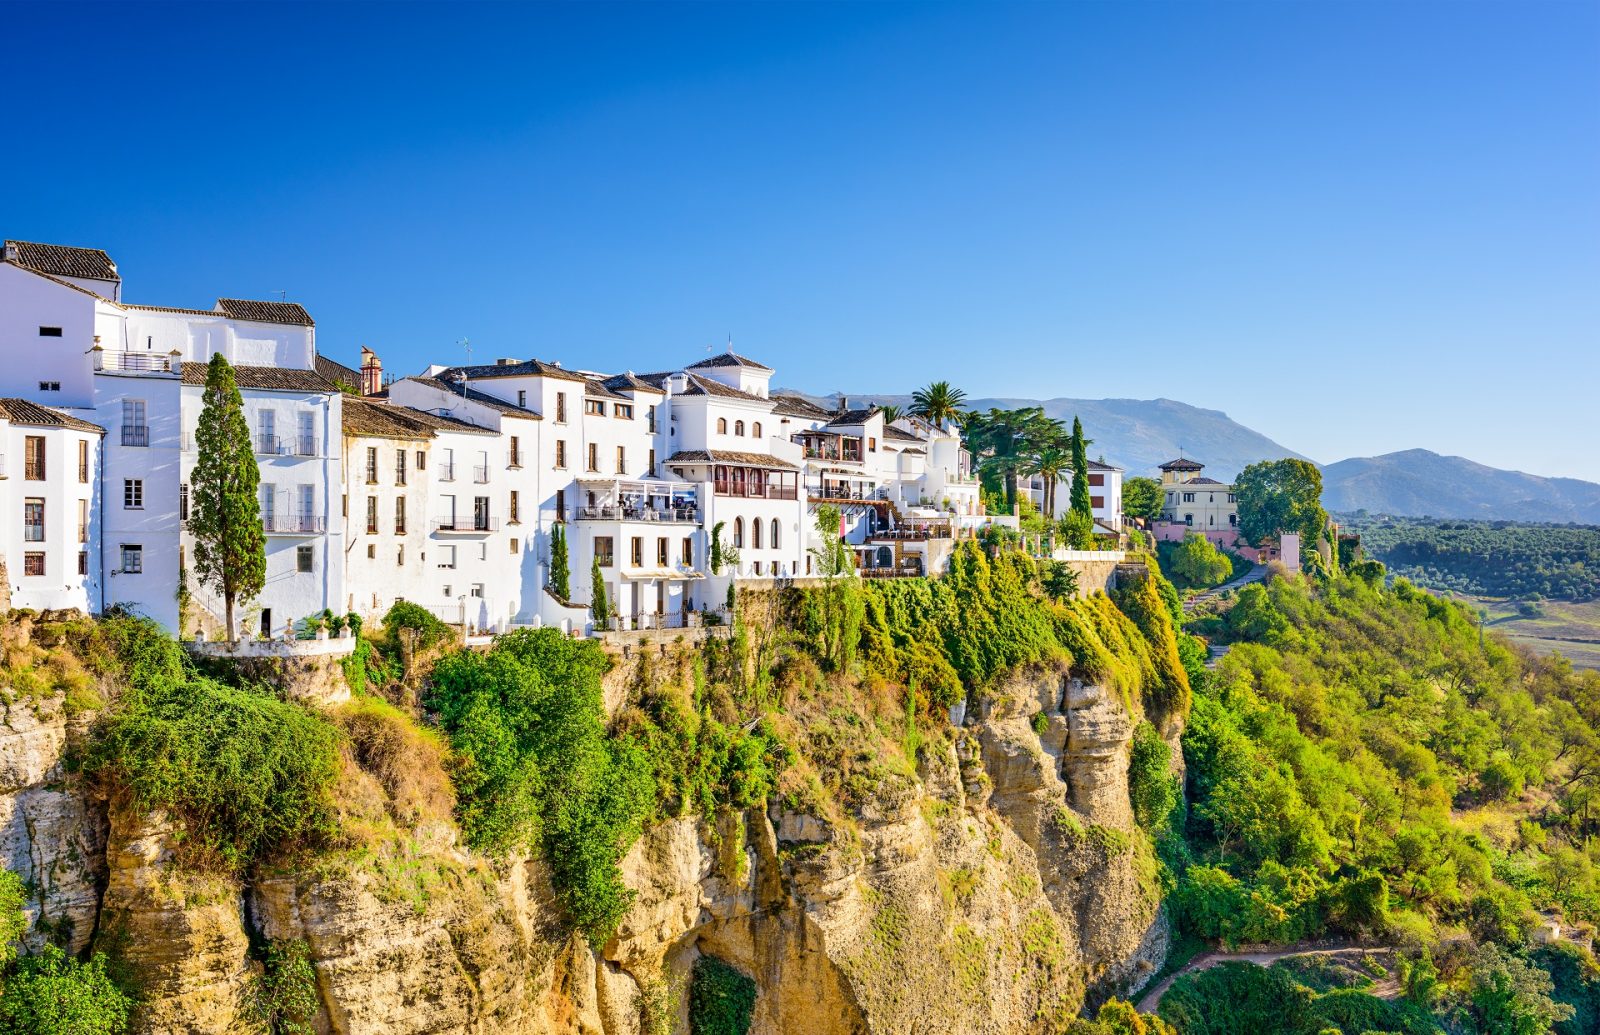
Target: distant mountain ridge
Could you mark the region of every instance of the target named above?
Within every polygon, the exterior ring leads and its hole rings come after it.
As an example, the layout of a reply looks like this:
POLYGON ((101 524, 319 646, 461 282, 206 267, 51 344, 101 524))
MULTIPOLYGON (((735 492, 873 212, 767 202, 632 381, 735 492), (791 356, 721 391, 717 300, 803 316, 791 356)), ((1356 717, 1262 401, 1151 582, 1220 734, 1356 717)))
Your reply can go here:
POLYGON ((1378 456, 1346 459, 1324 467, 1324 503, 1328 510, 1350 512, 1358 510, 1407 516, 1567 523, 1600 524, 1600 484, 1569 478, 1551 478, 1490 467, 1458 456, 1446 456, 1422 449, 1411 449, 1378 456))
MULTIPOLYGON (((1490 467, 1458 456, 1445 456, 1420 448, 1369 457, 1351 458, 1324 466, 1324 505, 1331 511, 1350 512, 1362 510, 1399 516, 1565 523, 1600 524, 1600 484, 1569 478, 1550 478, 1490 467)), ((1079 416, 1091 441, 1090 455, 1122 467, 1129 476, 1159 474, 1156 466, 1181 454, 1206 464, 1206 475, 1228 482, 1251 462, 1289 457, 1309 458, 1229 418, 1224 412, 1166 399, 1038 399, 982 397, 967 400, 968 409, 1043 407, 1048 416, 1067 422, 1079 416)), ((910 395, 843 393, 852 405, 879 404, 911 405, 910 395)), ((841 395, 807 396, 825 405, 837 405, 841 395)))

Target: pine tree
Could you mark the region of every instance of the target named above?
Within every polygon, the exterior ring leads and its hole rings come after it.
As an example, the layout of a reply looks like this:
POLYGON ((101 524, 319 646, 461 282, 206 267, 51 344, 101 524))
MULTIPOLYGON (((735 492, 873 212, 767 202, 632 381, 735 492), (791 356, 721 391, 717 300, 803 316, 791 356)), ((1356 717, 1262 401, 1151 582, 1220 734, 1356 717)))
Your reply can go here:
POLYGON ((265 575, 265 535, 258 497, 260 474, 233 369, 220 353, 213 355, 208 366, 203 406, 196 434, 198 457, 190 479, 191 503, 189 526, 195 538, 194 568, 199 584, 221 594, 224 600, 226 636, 235 639, 234 604, 251 599, 263 589, 265 575))
POLYGON ((597 556, 592 563, 592 582, 591 607, 594 623, 597 629, 603 629, 608 623, 611 613, 610 607, 599 561, 597 556))
POLYGON ((551 534, 551 559, 549 584, 552 593, 563 602, 570 600, 570 575, 567 543, 564 522, 558 522, 553 528, 551 534))
POLYGON ((1070 491, 1071 510, 1092 519, 1092 513, 1086 449, 1088 443, 1084 437, 1081 420, 1075 417, 1070 441, 1071 445, 1071 463, 1073 475, 1070 491))

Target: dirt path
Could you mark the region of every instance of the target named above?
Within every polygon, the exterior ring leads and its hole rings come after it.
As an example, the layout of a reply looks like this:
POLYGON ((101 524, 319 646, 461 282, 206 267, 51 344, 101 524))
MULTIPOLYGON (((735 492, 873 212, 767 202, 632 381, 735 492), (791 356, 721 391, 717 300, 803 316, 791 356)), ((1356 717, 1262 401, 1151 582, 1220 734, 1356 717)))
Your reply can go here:
POLYGON ((1268 573, 1268 566, 1257 564, 1244 574, 1236 577, 1225 583, 1194 595, 1183 602, 1184 611, 1189 611, 1202 602, 1216 598, 1226 591, 1236 590, 1246 585, 1264 579, 1268 573))
MULTIPOLYGON (((1230 953, 1220 952, 1208 952, 1198 955, 1182 968, 1146 991, 1137 1002, 1137 1009, 1144 1013, 1155 1013, 1163 996, 1178 977, 1207 969, 1223 962, 1248 962, 1265 966, 1285 957, 1316 955, 1361 957, 1369 954, 1393 951, 1387 947, 1327 946, 1314 948, 1311 943, 1302 943, 1271 951, 1230 953)), ((1399 993, 1393 975, 1379 981, 1367 991, 1382 998, 1392 998, 1399 993)))

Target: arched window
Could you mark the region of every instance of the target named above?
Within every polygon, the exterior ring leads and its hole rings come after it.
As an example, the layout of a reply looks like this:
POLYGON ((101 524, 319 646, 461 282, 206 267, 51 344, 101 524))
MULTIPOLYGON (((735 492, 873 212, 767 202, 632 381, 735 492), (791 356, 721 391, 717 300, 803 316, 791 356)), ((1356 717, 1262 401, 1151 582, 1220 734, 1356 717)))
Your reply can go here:
POLYGON ((745 423, 741 420, 737 420, 734 425, 734 434, 739 437, 743 437, 745 432, 745 423))
POLYGON ((742 517, 736 517, 733 529, 733 547, 738 548, 743 547, 743 533, 744 525, 742 517))
POLYGON ((771 530, 769 547, 773 549, 780 549, 780 524, 777 518, 771 519, 771 530))
POLYGON ((762 437, 762 426, 760 422, 754 422, 752 426, 752 437, 759 439, 762 437))
POLYGON ((760 550, 762 546, 762 522, 758 519, 753 519, 751 527, 752 548, 760 550))
POLYGON ((717 432, 720 434, 727 434, 727 422, 726 418, 718 418, 717 423, 717 432))

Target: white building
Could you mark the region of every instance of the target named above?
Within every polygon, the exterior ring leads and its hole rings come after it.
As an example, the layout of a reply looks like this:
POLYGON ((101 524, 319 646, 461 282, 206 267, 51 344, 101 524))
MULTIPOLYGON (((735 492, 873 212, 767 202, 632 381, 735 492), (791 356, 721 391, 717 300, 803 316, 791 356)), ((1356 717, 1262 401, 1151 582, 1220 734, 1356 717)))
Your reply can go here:
MULTIPOLYGON (((1100 531, 1111 533, 1121 532, 1123 525, 1122 502, 1123 469, 1108 464, 1101 460, 1089 460, 1088 467, 1091 513, 1100 531)), ((1069 469, 1060 476, 1055 492, 1053 512, 1048 517, 1058 520, 1071 510, 1071 490, 1074 474, 1069 469)), ((1027 479, 1025 487, 1033 503, 1042 513, 1045 508, 1045 478, 1035 475, 1027 479)))
POLYGON ((0 513, 13 516, 5 524, 1 541, 10 606, 35 609, 76 608, 86 611, 99 611, 103 576, 100 559, 92 544, 99 541, 98 501, 103 488, 100 477, 102 428, 81 419, 22 399, 0 399, 0 513))

